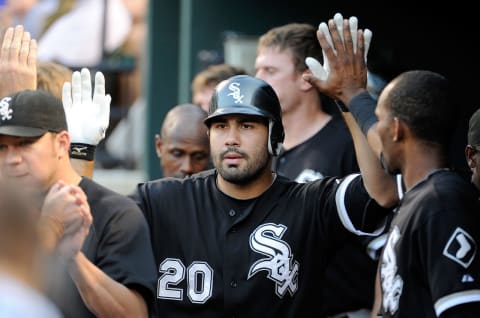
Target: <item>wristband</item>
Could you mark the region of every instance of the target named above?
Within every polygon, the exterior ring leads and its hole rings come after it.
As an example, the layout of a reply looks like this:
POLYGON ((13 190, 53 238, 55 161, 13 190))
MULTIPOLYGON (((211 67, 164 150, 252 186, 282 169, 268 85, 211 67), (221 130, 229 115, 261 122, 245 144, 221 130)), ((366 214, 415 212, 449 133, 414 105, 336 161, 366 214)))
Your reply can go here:
POLYGON ((349 110, 345 105, 344 103, 339 100, 335 100, 334 99, 335 103, 341 112, 349 112, 349 110))
POLYGON ((376 106, 376 102, 367 91, 356 96, 350 101, 349 108, 351 113, 357 122, 361 129, 365 136, 372 125, 373 126, 378 120, 374 113, 376 106))
POLYGON ((96 148, 96 146, 80 143, 72 143, 70 146, 70 150, 69 152, 70 158, 76 159, 80 159, 89 161, 93 161, 96 148))

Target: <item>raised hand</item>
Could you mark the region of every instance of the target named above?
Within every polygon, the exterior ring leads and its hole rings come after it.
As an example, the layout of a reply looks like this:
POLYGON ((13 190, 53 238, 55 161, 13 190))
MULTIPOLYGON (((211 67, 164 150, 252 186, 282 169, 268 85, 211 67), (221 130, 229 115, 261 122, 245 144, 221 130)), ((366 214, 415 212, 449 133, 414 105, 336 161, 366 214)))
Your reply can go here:
POLYGON ((6 30, 3 40, 0 55, 0 96, 4 96, 18 91, 28 89, 35 90, 37 86, 37 70, 36 66, 37 60, 37 43, 35 39, 31 39, 30 33, 24 31, 23 25, 19 25, 14 28, 10 27, 6 30))
MULTIPOLYGON (((357 50, 357 42, 358 20, 354 15, 348 19, 348 25, 344 25, 344 21, 343 17, 340 13, 336 13, 333 19, 333 22, 339 35, 341 42, 334 44, 330 33, 329 26, 323 22, 319 24, 318 31, 324 35, 329 47, 333 50, 334 55, 337 56, 337 45, 340 49, 340 44, 344 50, 345 48, 345 33, 349 30, 352 40, 354 54, 357 50)), ((323 58, 323 67, 319 61, 312 57, 307 57, 305 62, 316 78, 320 80, 326 80, 330 71, 329 61, 326 55, 324 46, 322 46, 323 58)), ((372 32, 366 28, 364 31, 364 52, 365 64, 367 60, 367 56, 372 36, 372 32)))
POLYGON ((92 85, 89 69, 83 68, 81 72, 75 71, 72 76, 72 83, 66 82, 63 87, 62 96, 62 100, 66 115, 72 146, 71 157, 82 159, 93 160, 93 153, 95 146, 105 137, 105 133, 109 123, 111 96, 105 93, 105 78, 101 72, 97 72, 95 78, 95 83, 92 97, 92 85), (83 158, 82 153, 86 157, 91 155, 92 158, 83 158), (79 153, 74 153, 76 145, 79 153), (84 154, 82 151, 84 148, 88 150, 84 154))
POLYGON ((339 19, 330 19, 328 22, 328 28, 325 30, 325 23, 317 32, 317 36, 324 53, 324 57, 328 64, 328 71, 321 76, 317 75, 313 69, 311 74, 307 74, 302 77, 315 86, 322 92, 334 99, 342 101, 346 106, 353 96, 366 90, 367 73, 366 64, 366 49, 365 44, 369 45, 371 38, 371 32, 367 30, 363 31, 357 29, 358 21, 354 16, 349 19, 342 21, 343 36, 341 36, 338 27, 339 19))

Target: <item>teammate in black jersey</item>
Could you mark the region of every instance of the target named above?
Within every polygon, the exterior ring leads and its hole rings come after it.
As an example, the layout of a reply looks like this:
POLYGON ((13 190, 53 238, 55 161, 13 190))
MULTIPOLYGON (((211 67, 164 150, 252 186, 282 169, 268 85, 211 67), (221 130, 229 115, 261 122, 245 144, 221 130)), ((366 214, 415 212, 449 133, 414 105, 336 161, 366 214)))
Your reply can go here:
POLYGON ((41 90, 36 91, 25 90, 0 98, 1 113, 0 120, 0 176, 3 182, 20 185, 26 201, 36 199, 34 204, 41 208, 46 197, 53 197, 53 202, 38 215, 40 220, 53 225, 48 228, 48 247, 66 261, 65 271, 55 271, 55 281, 61 288, 53 288, 48 290, 50 296, 55 300, 66 317, 124 316, 137 317, 146 317, 153 297, 155 268, 147 225, 137 206, 129 199, 111 191, 92 181, 77 174, 71 165, 69 157, 70 138, 63 106, 61 102, 51 94, 41 90), (61 194, 74 188, 85 201, 85 211, 91 212, 90 221, 73 228, 67 227, 73 216, 67 210, 57 215, 49 216, 49 212, 54 208, 59 206, 61 194))
POLYGON ((477 189, 458 175, 448 169, 447 153, 445 147, 454 130, 458 111, 452 102, 451 89, 447 80, 439 74, 427 71, 411 71, 402 74, 389 83, 381 94, 375 110, 378 121, 374 118, 372 111, 376 103, 365 93, 366 71, 363 55, 358 52, 354 53, 348 21, 344 21, 344 46, 333 21, 328 21, 336 51, 335 55, 322 32, 317 33, 328 58, 331 72, 326 80, 315 79, 311 76, 304 77, 332 97, 340 100, 347 105, 367 136, 373 149, 382 156, 382 162, 386 170, 392 173, 401 173, 405 182, 406 192, 395 212, 386 246, 380 259, 379 271, 381 292, 380 299, 380 313, 382 317, 480 317, 480 282, 478 278, 480 263, 477 244, 480 240, 480 221, 477 189))
MULTIPOLYGON (((328 178, 306 184, 299 184, 270 172, 272 156, 276 154, 283 139, 283 130, 278 99, 270 86, 263 81, 249 76, 236 76, 218 86, 213 98, 209 117, 205 120, 208 127, 213 162, 216 169, 184 179, 161 179, 139 185, 135 198, 145 215, 150 226, 159 273, 157 288, 157 309, 160 316, 168 317, 317 317, 323 300, 318 291, 322 284, 326 264, 338 248, 353 235, 344 228, 354 231, 354 224, 375 229, 385 213, 369 196, 359 175, 350 175, 344 179, 328 178)), ((390 206, 396 199, 395 191, 380 191, 372 184, 374 198, 384 206, 390 206)))

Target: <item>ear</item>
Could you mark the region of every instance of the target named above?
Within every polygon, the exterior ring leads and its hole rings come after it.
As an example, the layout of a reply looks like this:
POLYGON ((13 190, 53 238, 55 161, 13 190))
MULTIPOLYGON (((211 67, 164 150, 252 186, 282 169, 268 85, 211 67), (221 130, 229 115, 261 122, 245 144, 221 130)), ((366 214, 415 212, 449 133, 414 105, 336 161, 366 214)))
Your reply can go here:
POLYGON ((58 156, 59 158, 66 157, 64 156, 69 157, 70 143, 70 136, 68 132, 66 131, 61 131, 55 135, 55 141, 57 149, 58 156))
POLYGON ((311 89, 314 89, 312 85, 308 82, 303 79, 303 75, 306 74, 311 75, 313 74, 310 69, 307 68, 307 69, 300 74, 299 73, 300 79, 300 90, 305 91, 307 91, 311 89))
POLYGON ((405 137, 406 131, 404 130, 408 128, 405 127, 405 125, 398 117, 394 117, 393 120, 393 130, 392 128, 393 133, 392 140, 395 142, 402 141, 405 137))
POLYGON ((156 134, 155 137, 155 142, 157 157, 160 158, 161 158, 161 151, 163 143, 163 142, 159 134, 156 134))
POLYGON ((467 145, 465 149, 465 155, 467 163, 470 169, 472 169, 476 168, 477 164, 476 159, 475 161, 474 157, 477 151, 470 145, 467 145))

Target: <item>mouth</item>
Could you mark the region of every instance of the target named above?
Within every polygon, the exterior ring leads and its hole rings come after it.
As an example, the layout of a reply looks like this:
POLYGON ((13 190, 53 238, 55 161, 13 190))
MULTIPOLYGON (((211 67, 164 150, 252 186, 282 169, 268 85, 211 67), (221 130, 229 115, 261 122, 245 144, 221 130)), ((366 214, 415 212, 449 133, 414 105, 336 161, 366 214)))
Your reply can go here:
POLYGON ((230 165, 238 165, 243 159, 244 161, 244 156, 236 152, 228 152, 222 156, 223 161, 227 164, 230 165))

